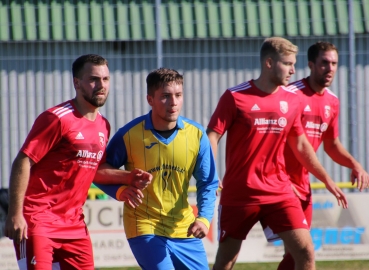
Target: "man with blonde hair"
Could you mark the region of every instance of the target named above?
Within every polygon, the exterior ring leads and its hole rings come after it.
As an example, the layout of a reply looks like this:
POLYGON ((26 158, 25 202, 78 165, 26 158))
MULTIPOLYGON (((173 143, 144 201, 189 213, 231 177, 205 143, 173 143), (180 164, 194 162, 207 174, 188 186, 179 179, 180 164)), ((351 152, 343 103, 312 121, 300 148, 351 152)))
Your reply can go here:
POLYGON ((343 193, 335 184, 318 161, 314 151, 304 134, 300 119, 299 100, 295 94, 285 88, 290 78, 296 72, 294 67, 298 48, 289 41, 279 37, 273 37, 265 40, 260 50, 261 73, 258 79, 249 81, 228 89, 223 94, 209 123, 207 132, 215 156, 217 152, 217 144, 226 131, 227 133, 226 160, 226 170, 223 180, 223 189, 221 195, 219 207, 219 244, 214 269, 231 269, 235 263, 243 241, 255 223, 260 221, 265 231, 271 234, 278 234, 290 251, 296 263, 296 269, 300 270, 315 269, 314 254, 314 249, 306 220, 298 199, 291 189, 291 183, 285 169, 285 164, 283 153, 287 141, 297 159, 312 173, 325 184, 328 190, 335 195, 338 201, 343 207, 347 207, 347 201, 343 193))

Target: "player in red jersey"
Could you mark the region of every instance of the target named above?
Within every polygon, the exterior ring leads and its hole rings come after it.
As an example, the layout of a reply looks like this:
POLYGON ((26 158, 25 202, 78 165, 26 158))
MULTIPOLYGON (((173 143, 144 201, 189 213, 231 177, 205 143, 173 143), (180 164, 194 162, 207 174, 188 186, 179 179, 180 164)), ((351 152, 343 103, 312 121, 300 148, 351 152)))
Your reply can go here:
POLYGON ((226 163, 226 170, 223 180, 223 189, 221 195, 219 209, 219 244, 214 269, 231 269, 236 261, 242 242, 255 223, 260 221, 264 228, 279 235, 285 242, 296 262, 296 269, 315 269, 314 252, 312 241, 304 215, 297 198, 291 188, 291 183, 285 169, 285 164, 283 153, 287 141, 293 150, 294 154, 303 165, 319 179, 325 183, 328 190, 337 197, 338 203, 347 208, 347 201, 344 194, 335 184, 318 161, 313 149, 304 134, 300 119, 299 100, 296 94, 285 88, 291 75, 295 73, 294 65, 296 61, 297 47, 287 40, 282 38, 274 37, 265 40, 261 48, 260 57, 262 67, 260 77, 256 80, 249 81, 227 90, 222 96, 208 126, 208 133, 215 156, 217 152, 217 144, 227 130, 226 163))
MULTIPOLYGON (((308 48, 308 65, 310 69, 310 76, 301 80, 292 83, 288 88, 299 96, 300 100, 301 121, 308 140, 316 152, 322 141, 324 146, 324 150, 335 162, 352 170, 351 175, 351 181, 353 185, 357 179, 357 184, 360 191, 368 187, 369 178, 368 174, 362 167, 348 152, 341 143, 338 136, 339 134, 338 119, 339 111, 339 101, 336 95, 327 88, 331 85, 338 67, 338 50, 334 45, 328 42, 317 42, 308 48)), ((287 144, 284 153, 286 164, 286 169, 294 186, 295 191, 299 198, 309 227, 311 226, 312 216, 312 210, 311 191, 308 170, 303 167, 294 156, 293 151, 287 144)), ((287 251, 278 269, 281 270, 293 270, 295 265, 292 256, 287 251)), ((269 235, 269 240, 279 240, 277 236, 269 235)))
POLYGON ((75 60, 72 68, 74 85, 76 92, 76 97, 47 110, 38 116, 31 130, 13 163, 10 177, 9 196, 9 211, 5 227, 5 235, 14 240, 18 262, 20 269, 71 269, 94 269, 92 246, 84 218, 82 207, 86 200, 88 191, 100 163, 104 162, 106 145, 109 137, 110 126, 107 120, 99 113, 98 108, 104 105, 109 93, 110 78, 107 60, 100 56, 91 54, 82 56, 75 60))

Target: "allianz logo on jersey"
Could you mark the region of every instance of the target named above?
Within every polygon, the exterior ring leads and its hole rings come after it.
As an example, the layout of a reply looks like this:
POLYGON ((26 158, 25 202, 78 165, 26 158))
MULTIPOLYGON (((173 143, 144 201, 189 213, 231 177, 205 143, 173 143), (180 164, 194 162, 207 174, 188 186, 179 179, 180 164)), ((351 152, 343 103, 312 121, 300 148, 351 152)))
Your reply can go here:
POLYGON ((254 124, 255 126, 264 125, 279 125, 281 127, 285 127, 287 124, 287 119, 283 117, 278 118, 280 119, 271 119, 261 118, 257 118, 254 120, 254 124))
POLYGON ((316 129, 321 131, 322 132, 326 131, 328 127, 328 124, 326 123, 321 123, 323 124, 316 123, 309 121, 307 121, 305 127, 306 128, 316 129))
POLYGON ((103 155, 103 151, 99 151, 98 153, 87 151, 89 150, 78 150, 76 157, 84 158, 97 159, 95 160, 100 161, 103 155))

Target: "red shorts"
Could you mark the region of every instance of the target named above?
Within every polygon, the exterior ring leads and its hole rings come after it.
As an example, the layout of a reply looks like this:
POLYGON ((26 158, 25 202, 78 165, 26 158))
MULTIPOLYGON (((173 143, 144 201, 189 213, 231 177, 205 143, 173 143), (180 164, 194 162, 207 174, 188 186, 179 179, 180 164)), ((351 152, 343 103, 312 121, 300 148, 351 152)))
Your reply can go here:
POLYGON ((89 236, 81 239, 58 239, 35 235, 33 236, 29 236, 27 240, 23 240, 20 244, 14 244, 19 268, 20 270, 47 269, 59 269, 63 270, 66 269, 83 269, 94 270, 94 261, 91 241, 89 236))
MULTIPOLYGON (((308 200, 310 201, 299 200, 306 219, 307 224, 309 229, 311 228, 312 218, 312 201, 308 200)), ((266 237, 268 242, 272 242, 280 240, 282 240, 277 234, 267 228, 266 228, 263 226, 265 237, 266 237)))
POLYGON ((219 205, 219 232, 218 239, 221 243, 227 236, 237 239, 243 240, 255 224, 260 221, 264 229, 270 229, 273 234, 275 234, 300 228, 307 229, 309 228, 300 204, 298 198, 293 198, 280 202, 272 204, 240 206, 231 206, 219 205))

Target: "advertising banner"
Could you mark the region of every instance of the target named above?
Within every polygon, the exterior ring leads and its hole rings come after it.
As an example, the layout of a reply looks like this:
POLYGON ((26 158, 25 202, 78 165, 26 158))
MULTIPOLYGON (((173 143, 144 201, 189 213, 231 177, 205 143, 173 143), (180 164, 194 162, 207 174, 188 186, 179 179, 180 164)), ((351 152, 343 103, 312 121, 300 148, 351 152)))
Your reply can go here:
MULTIPOLYGON (((335 198, 329 194, 314 194, 313 199, 313 221, 311 233, 315 248, 316 260, 369 260, 369 216, 363 206, 368 204, 368 193, 355 193, 347 195, 350 209, 343 209, 337 205, 335 198)), ((91 236, 96 267, 108 267, 131 266, 137 265, 125 236, 122 219, 123 209, 123 203, 112 200, 88 200, 84 207, 85 221, 88 226, 91 236)), ((282 242, 267 243, 260 224, 256 224, 243 244, 237 262, 266 262, 281 261, 284 251, 282 242)), ((0 241, 0 269, 17 269, 13 246, 11 241, 4 237, 0 241)), ((207 253, 209 263, 214 263, 217 249, 217 206, 209 233, 203 241, 207 253)), ((196 213, 196 198, 190 198, 190 202, 196 213)))

